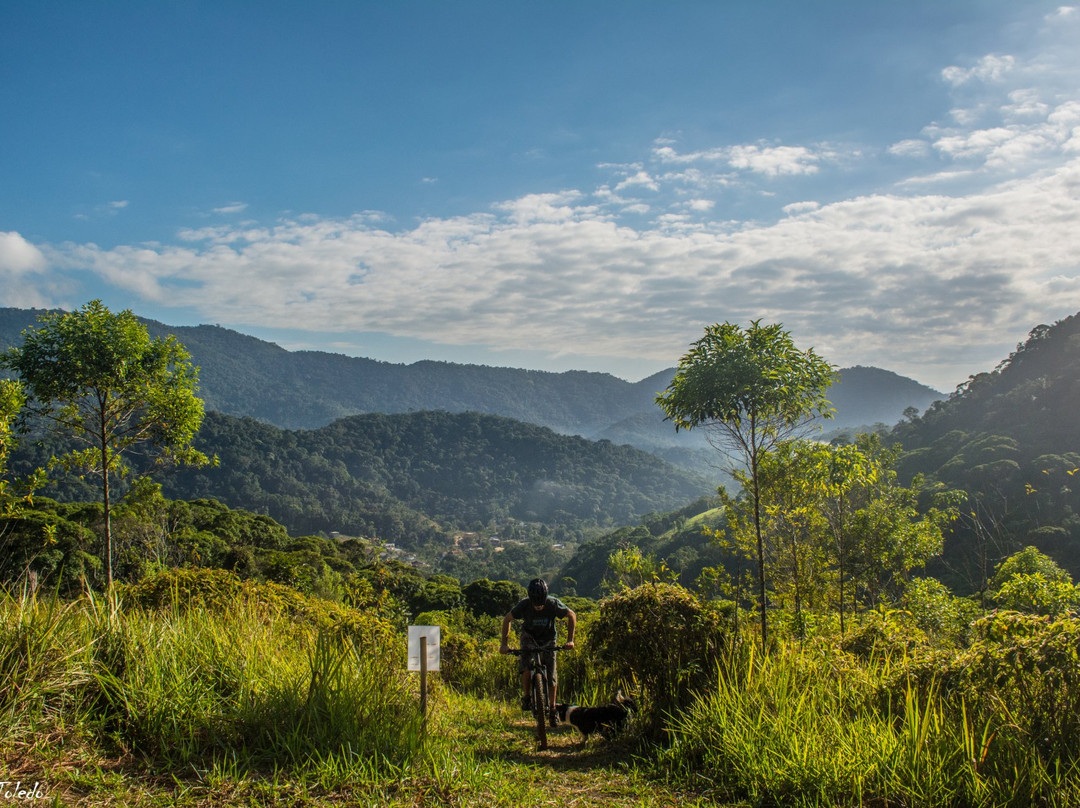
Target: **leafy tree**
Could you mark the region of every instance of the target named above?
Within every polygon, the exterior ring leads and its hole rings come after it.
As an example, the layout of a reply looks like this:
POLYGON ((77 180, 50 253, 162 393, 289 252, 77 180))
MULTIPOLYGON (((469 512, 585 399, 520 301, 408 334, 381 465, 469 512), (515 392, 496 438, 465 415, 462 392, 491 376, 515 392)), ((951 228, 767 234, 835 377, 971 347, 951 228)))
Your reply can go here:
POLYGON ((677 430, 703 428, 712 446, 739 458, 748 471, 755 537, 760 618, 763 646, 767 641, 766 583, 762 522, 759 464, 763 455, 804 428, 815 418, 831 415, 825 394, 834 377, 835 368, 811 350, 800 351, 780 324, 762 325, 758 319, 745 330, 732 323, 710 325, 683 358, 669 387, 655 399, 677 430))
POLYGON ((63 464, 100 476, 104 519, 103 530, 106 584, 112 586, 111 481, 126 472, 126 456, 139 448, 162 462, 203 465, 208 459, 191 445, 203 417, 203 404, 197 396, 197 369, 191 365, 187 351, 172 337, 154 339, 129 310, 114 315, 97 299, 73 313, 51 312, 39 317, 40 327, 24 330, 24 344, 0 355, 0 365, 18 373, 28 393, 27 409, 78 440, 87 448, 73 450, 59 459, 63 464))
POLYGON ((0 516, 8 517, 16 515, 22 505, 27 503, 34 489, 40 485, 42 481, 40 474, 36 475, 21 496, 16 494, 15 487, 7 477, 7 462, 15 442, 13 426, 17 416, 26 401, 24 390, 18 382, 10 380, 0 380, 0 516))
MULTIPOLYGON (((821 605, 826 584, 828 519, 823 503, 828 465, 829 447, 807 441, 790 441, 763 455, 758 468, 762 479, 765 548, 771 563, 767 565, 774 589, 793 606, 795 624, 801 633, 805 624, 803 607, 812 609, 821 605)), ((728 505, 729 522, 737 538, 745 533, 745 500, 728 505)), ((743 472, 738 472, 737 477, 746 489, 751 483, 743 472)))
POLYGON ((465 605, 473 614, 497 617, 504 615, 526 595, 526 589, 516 582, 504 580, 498 581, 492 581, 486 578, 482 578, 473 581, 462 589, 462 594, 465 600, 465 605))
POLYGON ((617 549, 608 559, 608 566, 614 580, 608 584, 614 592, 656 582, 676 583, 678 574, 672 571, 663 560, 658 560, 652 553, 644 554, 637 546, 617 549))
POLYGON ((457 579, 447 575, 435 574, 425 581, 411 603, 414 613, 430 611, 449 611, 463 607, 465 602, 460 583, 457 579))
POLYGON ((1001 561, 996 568, 990 584, 990 594, 994 602, 999 608, 1055 616, 1072 609, 1080 608, 1080 588, 1074 586, 1071 576, 1051 558, 1031 545, 1001 561))
POLYGON ((863 447, 848 444, 823 448, 819 455, 821 510, 828 528, 836 566, 837 599, 841 634, 845 632, 845 584, 850 572, 854 535, 853 524, 860 505, 864 505, 869 497, 868 491, 876 482, 891 458, 874 457, 872 451, 862 451, 868 441, 877 441, 875 436, 862 437, 863 447))

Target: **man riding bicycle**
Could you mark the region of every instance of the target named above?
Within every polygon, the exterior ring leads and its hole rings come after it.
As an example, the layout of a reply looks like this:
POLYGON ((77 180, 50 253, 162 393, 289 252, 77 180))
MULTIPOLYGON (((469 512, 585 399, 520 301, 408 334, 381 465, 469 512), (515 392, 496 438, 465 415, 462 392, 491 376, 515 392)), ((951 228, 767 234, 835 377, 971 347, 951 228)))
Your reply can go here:
MULTIPOLYGON (((537 578, 530 582, 528 589, 528 597, 522 600, 505 615, 502 626, 500 654, 510 654, 508 640, 510 627, 515 619, 523 620, 520 638, 521 650, 556 645, 556 619, 564 617, 567 621, 567 635, 566 648, 573 648, 576 625, 576 614, 558 598, 549 595, 548 585, 543 579, 537 578)), ((549 672, 549 705, 556 705, 557 678, 555 652, 543 653, 543 661, 549 672)), ((529 668, 527 655, 521 655, 518 659, 523 693, 522 706, 524 710, 531 710, 529 694, 529 668)), ((557 726, 557 717, 552 716, 551 723, 557 726)))

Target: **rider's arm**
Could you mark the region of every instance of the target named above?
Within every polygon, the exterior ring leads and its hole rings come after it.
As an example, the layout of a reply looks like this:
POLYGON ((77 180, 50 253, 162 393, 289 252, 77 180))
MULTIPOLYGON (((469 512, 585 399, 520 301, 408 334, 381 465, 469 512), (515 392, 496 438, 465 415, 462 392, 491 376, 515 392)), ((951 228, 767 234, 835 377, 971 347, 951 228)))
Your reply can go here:
POLYGON ((504 617, 501 632, 501 640, 500 653, 505 654, 509 652, 508 638, 509 636, 509 630, 514 618, 512 613, 508 612, 504 617))
POLYGON ((564 644, 568 647, 573 647, 576 628, 576 613, 572 610, 568 610, 566 617, 567 621, 567 642, 564 644))

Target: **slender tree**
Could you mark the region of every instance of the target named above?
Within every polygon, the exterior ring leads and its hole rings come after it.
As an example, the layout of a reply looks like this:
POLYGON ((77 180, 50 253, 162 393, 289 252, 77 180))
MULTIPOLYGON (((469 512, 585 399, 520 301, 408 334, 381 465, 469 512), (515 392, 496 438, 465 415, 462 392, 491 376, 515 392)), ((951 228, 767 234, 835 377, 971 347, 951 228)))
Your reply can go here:
POLYGON ((190 363, 187 351, 172 337, 154 339, 129 310, 114 314, 96 299, 73 313, 51 312, 39 317, 40 327, 24 330, 22 346, 8 350, 0 358, 0 365, 18 373, 27 393, 26 411, 44 419, 85 446, 56 459, 68 468, 77 468, 100 476, 104 519, 103 538, 107 586, 112 586, 111 481, 126 471, 126 456, 140 449, 160 463, 205 465, 207 458, 191 446, 203 416, 203 403, 197 396, 197 369, 190 363))
POLYGON ((732 323, 710 325, 681 360, 670 386, 655 399, 677 430, 703 428, 710 443, 720 451, 738 458, 748 473, 751 486, 756 550, 758 596, 763 647, 767 642, 766 582, 761 510, 760 459, 781 442, 796 436, 816 418, 832 415, 825 395, 834 378, 835 368, 810 349, 801 352, 780 324, 762 325, 758 319, 745 330, 732 323))

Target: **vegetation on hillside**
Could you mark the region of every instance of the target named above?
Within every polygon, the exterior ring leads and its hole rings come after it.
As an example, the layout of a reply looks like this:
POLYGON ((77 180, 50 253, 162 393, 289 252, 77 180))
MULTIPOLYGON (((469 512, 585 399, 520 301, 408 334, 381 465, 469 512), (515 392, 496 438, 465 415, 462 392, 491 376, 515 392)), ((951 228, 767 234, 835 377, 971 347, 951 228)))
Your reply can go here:
MULTIPOLYGON (((466 576, 485 567, 506 575, 554 570, 584 534, 602 528, 635 521, 647 512, 674 508, 709 490, 709 483, 630 447, 560 435, 549 430, 494 416, 424 412, 393 416, 354 416, 313 432, 288 432, 253 420, 208 413, 194 445, 220 462, 214 466, 175 472, 162 478, 164 493, 180 500, 216 498, 232 507, 272 516, 295 535, 336 533, 371 538, 403 548, 433 565, 445 559, 447 571, 466 576), (454 531, 480 531, 501 541, 476 543, 467 554, 452 552, 454 531)), ((45 463, 64 446, 48 436, 24 442, 14 467, 24 472, 45 463)), ((63 499, 85 499, 93 495, 84 481, 56 474, 46 494, 63 499)))
POLYGON ((995 562, 1030 544, 1052 556, 1073 575, 1080 575, 1080 432, 1077 428, 1076 402, 1080 400, 1080 314, 1048 326, 1035 327, 1026 341, 993 371, 969 378, 949 399, 897 426, 890 437, 905 449, 897 468, 906 480, 922 474, 930 485, 963 491, 966 497, 959 521, 934 572, 955 587, 985 593, 995 562))

